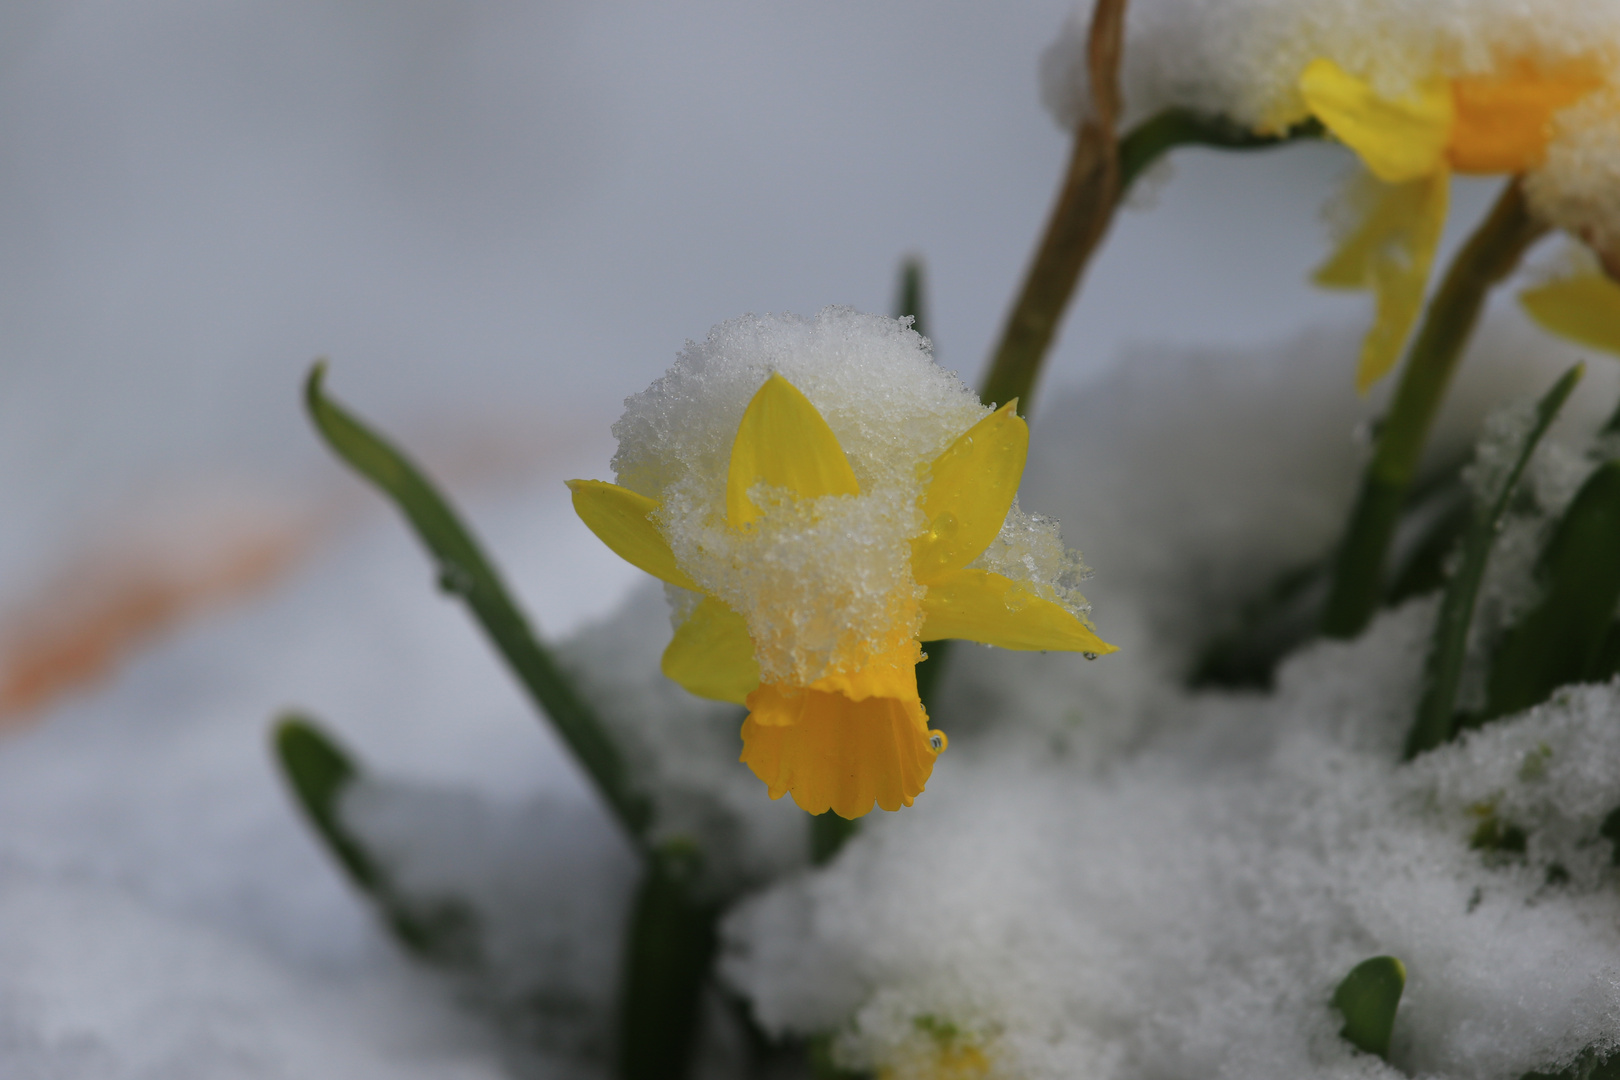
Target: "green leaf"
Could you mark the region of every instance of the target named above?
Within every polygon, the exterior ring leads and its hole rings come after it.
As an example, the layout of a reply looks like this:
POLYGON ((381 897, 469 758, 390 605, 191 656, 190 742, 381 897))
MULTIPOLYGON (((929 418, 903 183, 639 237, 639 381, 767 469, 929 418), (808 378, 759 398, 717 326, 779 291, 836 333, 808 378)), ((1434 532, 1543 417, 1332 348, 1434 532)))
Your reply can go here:
POLYGON ((902 261, 893 313, 896 318, 913 317, 912 329, 922 336, 927 337, 925 270, 923 260, 917 256, 908 256, 902 261))
POLYGON ((595 712, 538 639, 470 532, 420 469, 384 439, 323 394, 325 363, 316 363, 306 382, 306 405, 318 431, 337 454, 394 501, 438 565, 440 586, 460 596, 537 706, 545 713, 630 835, 639 841, 649 823, 650 809, 646 799, 632 788, 622 755, 595 712))
POLYGON ((1607 639, 1620 595, 1620 462, 1620 458, 1601 464, 1582 487, 1542 552, 1537 573, 1544 590, 1541 602, 1505 634, 1495 654, 1487 683, 1487 703, 1483 720, 1514 713, 1543 702, 1560 685, 1601 677, 1607 639))
POLYGON ((360 774, 350 755, 306 717, 289 713, 274 725, 272 740, 276 758, 295 797, 315 831, 355 885, 375 905, 400 943, 420 958, 449 966, 467 967, 479 964, 480 948, 476 917, 468 905, 454 898, 419 899, 406 896, 395 887, 384 865, 367 851, 359 839, 342 824, 340 800, 360 774))
POLYGON ((620 996, 617 1076, 623 1080, 682 1080, 690 1074, 701 1005, 717 945, 718 906, 697 900, 695 886, 700 873, 700 857, 694 845, 671 841, 652 852, 634 903, 626 953, 625 979, 620 996))
POLYGON ((343 793, 357 777, 357 770, 348 754, 304 717, 290 714, 278 720, 273 730, 273 744, 276 757, 295 797, 312 825, 356 885, 368 892, 374 890, 381 875, 370 857, 342 825, 338 813, 338 803, 343 793))
POLYGON ((1511 466, 1494 491, 1482 494, 1463 539, 1461 561, 1446 589, 1437 618, 1426 668, 1425 690, 1405 746, 1408 759, 1454 738, 1457 728, 1455 703, 1466 654, 1467 636, 1478 594, 1493 544, 1513 493, 1533 451, 1584 372, 1584 365, 1577 364, 1564 374, 1537 403, 1530 429, 1525 433, 1511 466))
POLYGON ((1394 956, 1380 956, 1364 961, 1356 966, 1339 985, 1332 998, 1332 1004, 1345 1016, 1346 1022, 1340 1034, 1362 1051, 1386 1058, 1396 1013, 1406 978, 1404 964, 1394 956))

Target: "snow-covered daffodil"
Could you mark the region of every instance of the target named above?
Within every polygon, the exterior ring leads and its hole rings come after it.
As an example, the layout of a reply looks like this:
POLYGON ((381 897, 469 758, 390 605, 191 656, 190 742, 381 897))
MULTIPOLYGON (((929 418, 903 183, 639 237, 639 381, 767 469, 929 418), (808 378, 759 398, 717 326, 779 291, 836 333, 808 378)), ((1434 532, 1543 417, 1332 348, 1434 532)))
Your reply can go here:
POLYGON ((1393 367, 1419 313, 1446 216, 1451 172, 1520 175, 1538 167, 1544 159, 1555 116, 1603 85, 1592 70, 1577 64, 1546 71, 1526 63, 1512 64, 1493 74, 1450 78, 1434 76, 1393 97, 1377 90, 1371 81, 1349 72, 1330 59, 1318 58, 1306 66, 1299 79, 1299 91, 1308 109, 1338 139, 1354 150, 1383 188, 1366 205, 1339 248, 1317 272, 1316 281, 1326 286, 1374 290, 1378 314, 1364 344, 1357 373, 1357 388, 1363 393, 1393 367))
POLYGON ((731 442, 721 491, 691 491, 674 482, 665 501, 603 481, 571 481, 575 510, 591 530, 618 555, 692 598, 661 661, 664 673, 696 695, 747 705, 742 757, 775 799, 788 792, 805 811, 854 818, 877 806, 896 811, 921 793, 947 740, 930 726, 918 693, 915 669, 925 640, 960 638, 1013 649, 1112 653, 1078 613, 1036 586, 977 564, 1008 521, 1026 458, 1028 431, 1011 404, 983 416, 932 457, 889 472, 911 475, 910 493, 866 492, 834 430, 806 394, 778 372, 766 378, 746 405, 731 442), (886 568, 888 528, 909 548, 896 568, 886 568), (712 508, 687 513, 662 505, 670 497, 712 508))

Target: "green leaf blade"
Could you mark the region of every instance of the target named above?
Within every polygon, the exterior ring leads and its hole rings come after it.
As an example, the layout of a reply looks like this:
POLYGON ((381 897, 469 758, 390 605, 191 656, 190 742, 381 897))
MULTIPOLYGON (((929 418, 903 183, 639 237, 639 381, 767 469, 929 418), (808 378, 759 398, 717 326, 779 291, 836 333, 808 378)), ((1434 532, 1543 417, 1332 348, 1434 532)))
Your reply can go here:
POLYGON ((1391 956, 1378 956, 1358 964, 1337 987, 1331 1003, 1344 1015, 1346 1022, 1340 1034, 1362 1051, 1387 1058, 1396 1013, 1406 979, 1405 967, 1399 959, 1391 956))
POLYGON ((1425 689, 1405 747, 1408 759, 1453 739, 1457 728, 1455 705, 1467 650, 1467 636, 1492 546, 1506 513, 1511 496, 1539 442, 1584 373, 1584 365, 1578 363, 1557 380, 1535 406, 1532 423, 1499 487, 1484 497, 1464 534, 1461 560, 1443 596, 1426 665, 1425 689))
POLYGON ((1557 526, 1542 555, 1539 568, 1544 589, 1543 600, 1506 634, 1493 660, 1487 687, 1486 719, 1517 712, 1545 701, 1558 686, 1605 675, 1600 669, 1609 661, 1607 644, 1620 596, 1620 462, 1620 458, 1600 465, 1587 480, 1557 526))
POLYGON ((319 433, 338 456, 391 498, 439 566, 441 585, 461 597, 521 684, 557 730, 631 836, 639 842, 651 820, 647 800, 632 788, 623 757, 596 713, 536 635, 472 535, 423 472, 395 447, 324 394, 325 364, 315 364, 304 387, 307 408, 319 433))
POLYGON ((275 757, 294 796, 314 830, 360 892, 372 902, 397 940, 410 952, 427 961, 454 967, 473 967, 479 962, 480 944, 476 917, 465 903, 448 897, 425 903, 403 895, 395 887, 384 865, 342 821, 339 804, 350 787, 362 777, 351 755, 307 717, 289 713, 277 721, 272 731, 272 745, 275 757))

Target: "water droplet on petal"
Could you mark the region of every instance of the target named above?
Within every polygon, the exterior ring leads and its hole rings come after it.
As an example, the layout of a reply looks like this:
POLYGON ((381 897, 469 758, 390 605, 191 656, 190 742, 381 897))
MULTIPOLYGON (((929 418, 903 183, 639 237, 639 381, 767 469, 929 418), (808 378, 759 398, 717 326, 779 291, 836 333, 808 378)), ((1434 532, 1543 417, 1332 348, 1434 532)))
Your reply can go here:
POLYGON ((1087 651, 1082 653, 1083 657, 1089 661, 1098 659, 1098 653, 1087 651))
POLYGON ((943 741, 940 735, 934 733, 929 740, 929 744, 932 749, 937 752, 942 749, 943 741))

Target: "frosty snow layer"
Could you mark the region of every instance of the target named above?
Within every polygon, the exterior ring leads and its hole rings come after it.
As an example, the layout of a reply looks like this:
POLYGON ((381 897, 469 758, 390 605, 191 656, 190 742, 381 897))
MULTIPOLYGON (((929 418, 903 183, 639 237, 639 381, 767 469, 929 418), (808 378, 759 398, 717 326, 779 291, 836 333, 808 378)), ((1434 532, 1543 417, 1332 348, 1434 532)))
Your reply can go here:
MULTIPOLYGON (((954 658, 939 713, 956 735, 923 811, 873 823, 828 869, 781 884, 731 916, 726 971, 773 1030, 837 1030, 848 1063, 888 1069, 895 1080, 943 1075, 1124 1078, 1145 1076, 1392 1077, 1400 1074, 1338 1038, 1342 1019, 1327 1005, 1336 984, 1360 960, 1388 952, 1404 959, 1410 979, 1396 1026, 1393 1061, 1406 1074, 1507 1078, 1564 1064, 1588 1047, 1611 1048, 1620 1029, 1620 877, 1601 824, 1620 802, 1620 685, 1582 687, 1403 767, 1399 760, 1435 615, 1431 598, 1385 615, 1359 642, 1311 647, 1288 661, 1272 694, 1187 693, 1175 684, 1186 660, 1180 636, 1218 619, 1225 582, 1177 588, 1187 573, 1278 573, 1304 549, 1326 550, 1353 474, 1352 415, 1295 363, 1346 341, 1299 342, 1263 377, 1193 362, 1098 389, 1106 401, 1053 403, 1067 437, 1045 445, 1031 497, 1094 497, 1099 484, 1136 496, 1106 527, 1129 583, 1103 575, 1091 588, 1127 630, 1121 654, 1095 666, 967 649, 954 658), (1156 466, 1098 460, 1109 413, 1130 412, 1136 384, 1158 391, 1157 422, 1138 414, 1115 421, 1160 456, 1156 466), (1130 564, 1123 549, 1134 535, 1172 550, 1130 564), (1511 828, 1523 831, 1523 851, 1475 846, 1511 828), (1089 451, 1085 478, 1063 467, 1076 451, 1089 451), (1235 461, 1199 452, 1224 441, 1235 461), (1164 463, 1180 462, 1189 475, 1168 481, 1164 463), (1336 506, 1318 520, 1319 486, 1336 506), (1256 437, 1255 417, 1282 421, 1256 437)), ((1471 362, 1530 391, 1549 383, 1569 354, 1498 324, 1500 361, 1477 352, 1471 362)), ((1580 454, 1553 445, 1533 465, 1533 502, 1555 509, 1584 469, 1580 454)), ((1612 401, 1612 371, 1575 406, 1588 430, 1612 401)), ((1500 575, 1527 573, 1525 560, 1506 558, 1500 575)), ((1477 432, 1480 414, 1451 419, 1477 432)))
MULTIPOLYGON (((925 341, 902 321, 832 307, 811 319, 778 315, 740 318, 717 326, 704 342, 690 344, 667 373, 645 391, 627 400, 625 416, 613 427, 620 446, 612 464, 622 485, 661 502, 658 521, 684 573, 746 618, 764 683, 808 685, 842 664, 852 638, 877 652, 895 635, 896 608, 917 610, 905 601, 922 595, 911 571, 912 539, 930 527, 918 508, 928 464, 989 411, 957 377, 934 364, 925 341), (779 374, 807 397, 831 427, 859 482, 860 495, 794 499, 758 492, 764 516, 746 533, 727 525, 727 471, 740 420, 751 399, 772 374, 779 374)), ((1033 585, 1039 594, 1084 613, 1084 600, 1075 587, 1084 569, 1057 537, 1055 525, 1014 508, 992 548, 975 564, 1033 585)))
MULTIPOLYGON (((1169 106, 1182 106, 1227 117, 1255 130, 1278 131, 1308 115, 1299 86, 1301 74, 1311 62, 1322 57, 1369 83, 1382 98, 1399 99, 1434 78, 1505 75, 1527 68, 1544 72, 1577 72, 1594 77, 1602 86, 1555 116, 1543 164, 1529 173, 1528 189, 1535 209, 1554 225, 1571 229, 1607 249, 1620 238, 1620 0, 1229 0, 1136 0, 1127 6, 1127 36, 1122 73, 1127 119, 1133 123, 1169 106)), ((1061 124, 1072 128, 1083 111, 1088 95, 1084 55, 1091 4, 1082 1, 1042 59, 1042 98, 1061 124)))

